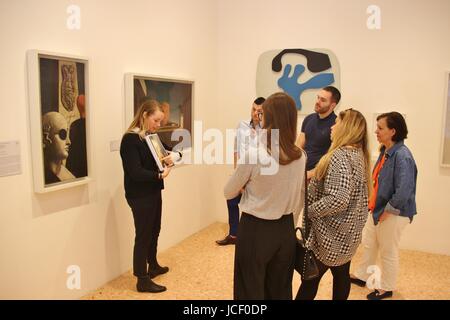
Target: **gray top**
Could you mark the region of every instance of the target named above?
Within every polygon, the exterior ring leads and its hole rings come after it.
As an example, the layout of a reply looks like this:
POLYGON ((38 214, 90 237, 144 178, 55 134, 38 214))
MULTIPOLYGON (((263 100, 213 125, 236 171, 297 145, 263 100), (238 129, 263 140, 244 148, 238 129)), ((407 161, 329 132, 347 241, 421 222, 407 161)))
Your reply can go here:
POLYGON ((249 164, 249 160, 244 164, 239 164, 234 173, 230 178, 224 189, 224 194, 227 199, 231 199, 237 196, 242 188, 245 188, 239 206, 241 211, 262 219, 271 220, 276 220, 287 214, 294 213, 294 221, 296 225, 298 216, 302 208, 304 199, 302 192, 304 192, 304 177, 306 158, 304 153, 300 159, 294 161, 287 165, 279 165, 277 161, 268 154, 263 145, 258 148, 250 148, 246 153, 245 159, 257 159, 253 164, 249 164))

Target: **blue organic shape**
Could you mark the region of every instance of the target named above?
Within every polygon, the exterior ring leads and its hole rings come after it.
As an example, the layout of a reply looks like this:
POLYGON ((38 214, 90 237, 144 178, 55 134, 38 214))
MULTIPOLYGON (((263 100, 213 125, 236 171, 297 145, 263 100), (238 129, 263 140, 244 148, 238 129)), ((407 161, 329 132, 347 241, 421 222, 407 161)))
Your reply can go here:
POLYGON ((302 108, 300 97, 303 92, 308 89, 313 89, 322 88, 331 84, 334 83, 334 75, 331 73, 322 73, 315 76, 311 78, 307 81, 303 83, 298 83, 298 79, 305 70, 304 66, 300 64, 296 64, 292 77, 289 77, 289 74, 292 68, 291 64, 287 64, 284 70, 282 77, 278 79, 277 83, 279 87, 283 89, 283 91, 291 96, 294 100, 296 104, 298 110, 301 110, 302 108))

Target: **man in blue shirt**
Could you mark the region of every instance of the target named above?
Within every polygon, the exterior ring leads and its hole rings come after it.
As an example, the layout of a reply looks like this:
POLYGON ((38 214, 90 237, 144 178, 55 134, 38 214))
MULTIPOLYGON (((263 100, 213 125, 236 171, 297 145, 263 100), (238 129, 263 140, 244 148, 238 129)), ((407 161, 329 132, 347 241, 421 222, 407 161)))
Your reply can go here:
POLYGON ((331 132, 331 127, 335 124, 336 114, 333 112, 340 100, 341 95, 338 89, 332 86, 327 86, 319 91, 314 109, 315 113, 306 116, 302 124, 301 131, 297 139, 297 145, 306 151, 308 157, 306 165, 308 180, 314 175, 314 168, 321 158, 328 150, 331 144, 331 140, 330 136, 331 132))
MULTIPOLYGON (((254 100, 251 111, 251 119, 248 121, 245 120, 240 122, 237 128, 235 145, 234 146, 234 168, 235 170, 240 156, 243 156, 243 152, 247 151, 250 146, 257 147, 258 136, 257 131, 261 128, 260 117, 259 117, 262 112, 262 105, 266 99, 262 97, 259 97, 254 100)), ((237 238, 237 231, 239 223, 239 205, 241 197, 241 194, 240 194, 234 198, 227 201, 229 220, 229 234, 224 239, 215 241, 219 246, 232 245, 236 244, 237 238)))

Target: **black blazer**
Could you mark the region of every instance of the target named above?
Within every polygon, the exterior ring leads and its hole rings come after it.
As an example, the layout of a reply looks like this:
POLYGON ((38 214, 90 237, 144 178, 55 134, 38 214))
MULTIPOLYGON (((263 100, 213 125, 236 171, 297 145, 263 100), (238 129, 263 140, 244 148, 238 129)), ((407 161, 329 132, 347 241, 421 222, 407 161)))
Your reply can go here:
POLYGON ((159 192, 164 188, 164 184, 163 180, 158 178, 159 174, 159 170, 146 141, 141 139, 139 135, 135 133, 125 133, 121 141, 120 152, 124 173, 124 180, 125 194, 126 198, 141 198, 147 196, 152 193, 159 192))

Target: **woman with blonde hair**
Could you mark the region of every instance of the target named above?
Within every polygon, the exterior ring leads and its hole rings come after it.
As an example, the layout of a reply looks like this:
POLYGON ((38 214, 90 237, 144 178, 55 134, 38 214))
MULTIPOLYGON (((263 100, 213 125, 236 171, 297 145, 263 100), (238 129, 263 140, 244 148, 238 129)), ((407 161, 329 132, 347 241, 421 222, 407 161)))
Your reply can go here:
POLYGON ((169 175, 174 158, 173 153, 162 160, 167 164, 161 173, 145 140, 146 133, 155 133, 160 126, 164 116, 159 104, 156 100, 148 100, 141 105, 127 131, 123 136, 120 149, 124 174, 125 197, 133 213, 135 229, 135 239, 133 257, 133 272, 137 279, 137 291, 142 292, 160 292, 165 291, 166 287, 154 283, 151 279, 161 274, 168 272, 169 268, 160 266, 157 261, 157 244, 161 226, 161 190, 165 188, 163 180, 169 175))
POLYGON ((234 281, 234 299, 240 300, 259 299, 292 299, 292 282, 294 267, 296 241, 294 227, 294 214, 300 212, 306 160, 302 150, 295 145, 297 124, 297 112, 294 100, 284 93, 277 93, 272 95, 263 103, 261 120, 262 126, 262 132, 266 132, 267 139, 262 138, 256 148, 250 148, 241 157, 236 170, 224 189, 226 199, 233 199, 244 189, 239 206, 242 212, 238 228, 235 252, 234 281), (259 161, 244 161, 255 158, 259 161))
POLYGON ((311 231, 306 245, 314 252, 319 270, 319 276, 314 279, 302 282, 296 297, 297 300, 311 300, 315 298, 320 281, 325 272, 330 268, 333 275, 333 300, 347 300, 350 290, 350 263, 361 241, 362 231, 368 216, 367 204, 370 185, 370 157, 368 149, 368 137, 366 120, 360 112, 352 109, 348 109, 339 113, 335 124, 331 130, 331 137, 332 143, 328 152, 320 160, 315 171, 315 176, 311 181, 308 188, 308 216, 311 222, 311 231))

